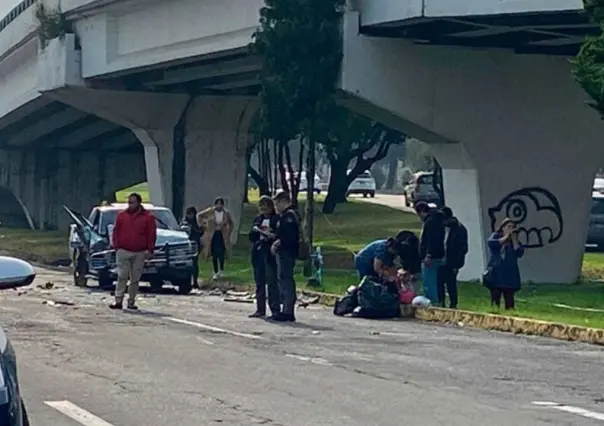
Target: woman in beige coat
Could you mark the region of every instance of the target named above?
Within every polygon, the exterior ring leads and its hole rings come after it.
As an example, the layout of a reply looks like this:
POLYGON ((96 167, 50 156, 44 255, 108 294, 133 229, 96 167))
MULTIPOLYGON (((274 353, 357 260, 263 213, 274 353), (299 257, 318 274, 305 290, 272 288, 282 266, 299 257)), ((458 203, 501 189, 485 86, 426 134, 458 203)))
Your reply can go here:
POLYGON ((221 278, 224 272, 225 259, 230 252, 231 248, 231 237, 234 227, 234 222, 231 214, 225 207, 225 202, 223 198, 217 198, 213 206, 206 209, 197 214, 197 221, 199 225, 205 228, 205 232, 203 236, 203 241, 202 258, 207 259, 211 254, 214 272, 213 277, 214 280, 221 278))

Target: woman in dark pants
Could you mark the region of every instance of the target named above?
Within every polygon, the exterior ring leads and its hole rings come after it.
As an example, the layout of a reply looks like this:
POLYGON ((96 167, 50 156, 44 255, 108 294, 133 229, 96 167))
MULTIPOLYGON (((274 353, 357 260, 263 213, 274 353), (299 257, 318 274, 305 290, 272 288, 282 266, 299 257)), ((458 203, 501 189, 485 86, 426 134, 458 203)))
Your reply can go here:
POLYGON ((214 206, 204 210, 197 214, 197 220, 199 227, 203 226, 205 231, 203 238, 203 243, 202 256, 205 259, 211 255, 212 259, 214 273, 212 278, 215 280, 222 278, 224 273, 225 261, 231 246, 231 237, 234 226, 234 222, 231 213, 225 207, 225 200, 219 197, 214 201, 214 206))
POLYGON ((266 313, 267 291, 268 293, 268 304, 270 309, 273 314, 278 314, 280 311, 280 298, 276 272, 277 267, 275 258, 270 251, 271 246, 275 239, 275 230, 277 225, 278 217, 276 213, 273 200, 269 197, 263 196, 259 201, 258 205, 260 214, 253 220, 252 228, 249 234, 249 238, 252 243, 251 259, 254 272, 254 277, 256 284, 256 295, 257 307, 255 312, 249 318, 257 318, 264 317, 266 313))
POLYGON ((198 282, 199 272, 199 258, 201 251, 202 241, 202 237, 204 232, 203 228, 199 226, 196 219, 197 211, 195 207, 188 207, 186 211, 185 217, 183 221, 183 225, 188 226, 189 240, 196 243, 197 247, 197 253, 194 262, 192 275, 194 288, 199 288, 198 282))
POLYGON ((503 296, 506 310, 515 309, 515 303, 514 294, 521 289, 521 278, 518 264, 518 260, 524 255, 524 248, 518 239, 518 234, 515 225, 512 220, 505 218, 501 224, 497 232, 493 233, 488 242, 489 259, 488 264, 488 270, 485 276, 485 284, 490 291, 492 306, 499 307, 503 296))

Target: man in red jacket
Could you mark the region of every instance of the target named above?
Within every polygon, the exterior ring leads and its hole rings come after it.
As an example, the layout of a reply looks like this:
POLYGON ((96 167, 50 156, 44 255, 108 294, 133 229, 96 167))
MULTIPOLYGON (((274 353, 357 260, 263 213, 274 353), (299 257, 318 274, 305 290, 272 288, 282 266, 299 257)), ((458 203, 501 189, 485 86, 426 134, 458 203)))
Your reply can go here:
POLYGON ((118 214, 113 231, 113 247, 116 251, 117 272, 118 277, 114 303, 110 305, 110 309, 122 309, 124 296, 128 279, 130 280, 127 308, 134 310, 138 309, 135 303, 138 292, 140 278, 143 272, 145 260, 151 257, 155 248, 157 227, 155 217, 142 206, 142 200, 140 194, 134 193, 128 197, 128 208, 118 214))

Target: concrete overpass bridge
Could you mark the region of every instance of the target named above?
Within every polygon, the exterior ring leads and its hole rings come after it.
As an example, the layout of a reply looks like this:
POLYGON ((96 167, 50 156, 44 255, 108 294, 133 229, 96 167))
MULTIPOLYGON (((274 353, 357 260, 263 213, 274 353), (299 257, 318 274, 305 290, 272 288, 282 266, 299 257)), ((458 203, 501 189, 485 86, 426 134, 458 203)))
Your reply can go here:
MULTIPOLYGON (((257 107, 259 61, 249 56, 247 46, 256 27, 261 0, 46 0, 48 7, 59 5, 71 27, 70 33, 40 49, 36 37, 35 1, 25 0, 0 23, 0 87, 6 95, 0 103, 0 162, 9 173, 0 173, 0 184, 10 189, 30 213, 32 224, 66 225, 57 206, 69 202, 83 211, 114 189, 147 179, 153 202, 175 206, 177 211, 186 205, 204 206, 218 196, 227 196, 237 217, 240 211, 245 172, 244 153, 250 123, 257 107)), ((523 262, 524 278, 532 281, 567 282, 577 278, 586 234, 592 177, 604 154, 596 136, 602 133, 600 119, 585 104, 584 94, 571 78, 568 56, 575 53, 584 36, 598 31, 582 14, 582 0, 466 0, 460 3, 443 0, 351 0, 343 21, 344 59, 340 85, 343 100, 350 108, 382 121, 431 144, 444 169, 447 201, 469 228, 472 246, 463 278, 478 278, 484 269, 486 238, 501 216, 511 216, 521 228, 529 250, 523 262)))

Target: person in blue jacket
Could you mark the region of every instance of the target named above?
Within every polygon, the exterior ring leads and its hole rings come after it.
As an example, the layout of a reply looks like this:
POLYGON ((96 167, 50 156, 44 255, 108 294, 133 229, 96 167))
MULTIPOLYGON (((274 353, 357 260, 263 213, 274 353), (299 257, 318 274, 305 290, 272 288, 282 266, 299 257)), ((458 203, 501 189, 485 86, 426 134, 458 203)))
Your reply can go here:
POLYGON ((391 236, 390 238, 377 240, 371 243, 361 250, 355 257, 355 265, 358 275, 361 279, 366 276, 379 279, 385 281, 392 281, 396 275, 393 270, 394 262, 400 251, 400 242, 391 236))
POLYGON ((505 310, 515 309, 515 293, 521 289, 521 278, 518 261, 523 255, 525 250, 518 238, 518 233, 512 219, 506 218, 502 222, 497 232, 493 233, 488 240, 488 271, 485 277, 485 286, 490 290, 492 306, 499 307, 503 295, 505 310))

